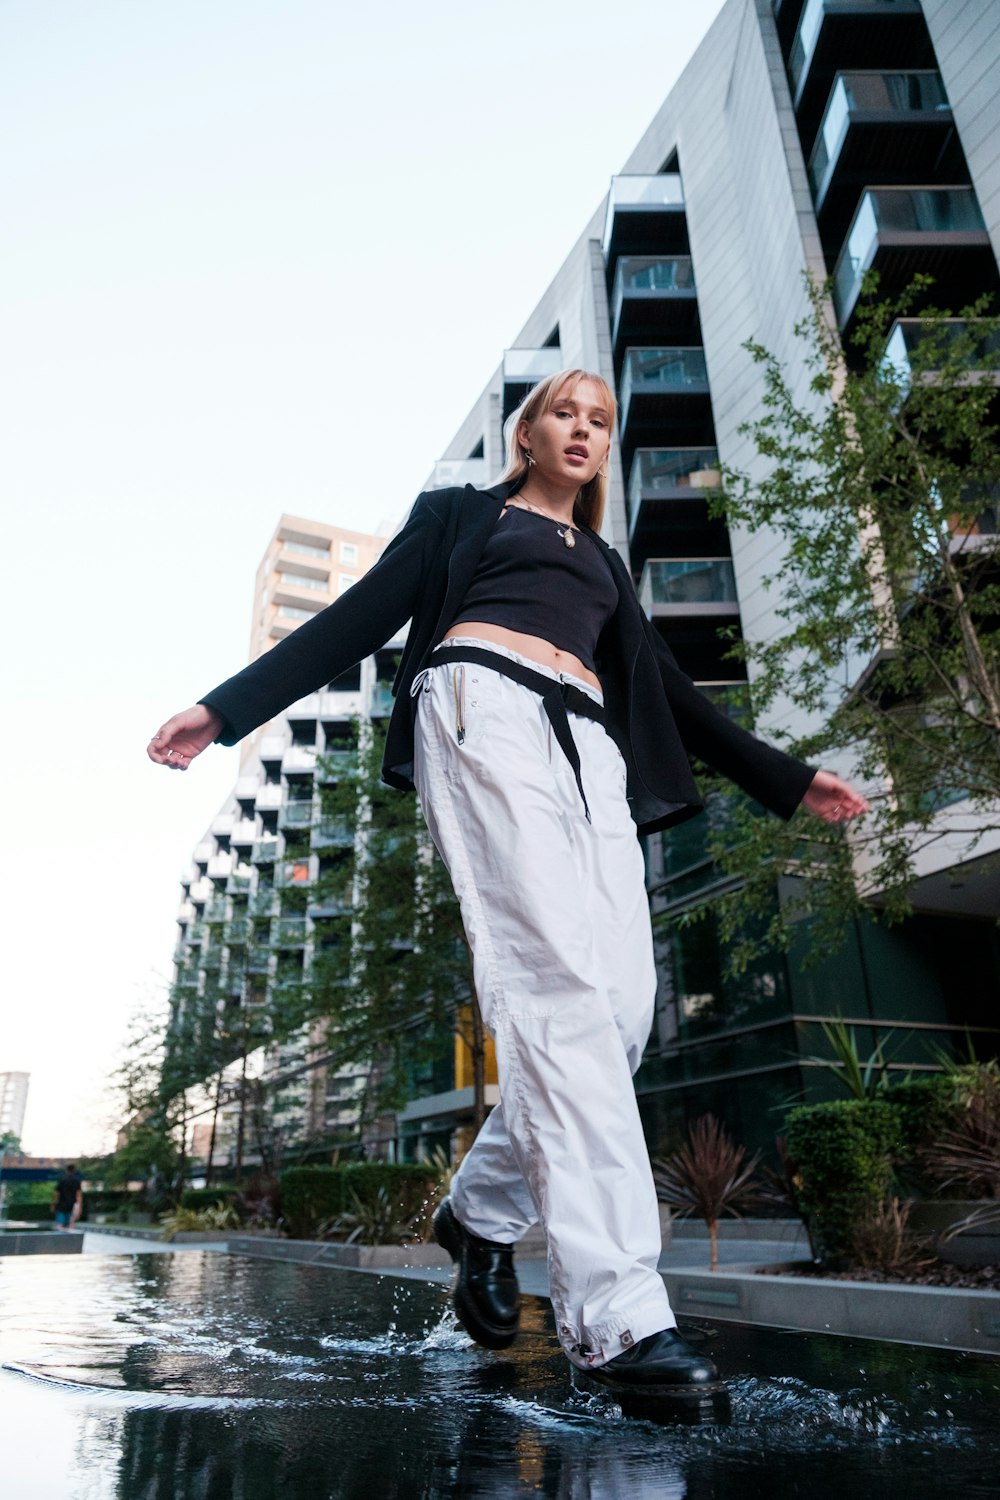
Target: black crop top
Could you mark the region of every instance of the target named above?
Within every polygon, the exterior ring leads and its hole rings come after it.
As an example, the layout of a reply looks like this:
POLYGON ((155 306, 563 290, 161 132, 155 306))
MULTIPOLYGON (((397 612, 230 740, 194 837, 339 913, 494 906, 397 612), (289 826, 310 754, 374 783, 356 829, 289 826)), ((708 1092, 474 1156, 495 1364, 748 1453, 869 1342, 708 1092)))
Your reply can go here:
POLYGON ((479 565, 452 624, 480 621, 537 637, 577 657, 590 671, 595 671, 594 657, 599 635, 618 606, 618 590, 607 562, 600 556, 597 543, 583 531, 571 531, 576 543, 571 549, 564 544, 565 526, 537 513, 510 505, 501 515, 482 554, 479 565))

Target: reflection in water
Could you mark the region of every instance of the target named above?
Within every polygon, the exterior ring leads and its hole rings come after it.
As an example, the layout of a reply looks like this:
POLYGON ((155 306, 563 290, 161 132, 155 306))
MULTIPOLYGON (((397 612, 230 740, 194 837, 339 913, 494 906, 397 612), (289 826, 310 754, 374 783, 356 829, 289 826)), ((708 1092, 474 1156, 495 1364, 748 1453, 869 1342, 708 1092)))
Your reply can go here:
POLYGON ((548 1303, 526 1298, 524 1334, 499 1357, 477 1349, 452 1323, 445 1289, 413 1281, 188 1252, 184 1255, 0 1262, 0 1396, 5 1494, 74 1500, 333 1500, 340 1497, 503 1497, 532 1494, 571 1500, 721 1500, 806 1495, 814 1499, 906 1491, 914 1498, 962 1486, 968 1494, 996 1494, 1000 1439, 992 1429, 1000 1370, 993 1358, 725 1326, 700 1325, 731 1382, 732 1426, 666 1429, 624 1419, 612 1403, 572 1391, 552 1333, 548 1303))

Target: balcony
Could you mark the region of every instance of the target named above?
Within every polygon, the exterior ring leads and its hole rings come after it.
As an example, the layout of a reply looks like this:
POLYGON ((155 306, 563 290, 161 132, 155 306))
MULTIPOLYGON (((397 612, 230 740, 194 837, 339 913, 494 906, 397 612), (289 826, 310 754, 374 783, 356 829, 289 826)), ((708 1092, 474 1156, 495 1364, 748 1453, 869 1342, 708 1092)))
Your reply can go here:
POLYGON ((873 188, 863 194, 833 275, 833 298, 841 328, 847 328, 855 311, 865 272, 876 269, 880 275, 880 295, 889 296, 902 290, 917 272, 934 276, 933 298, 936 304, 962 303, 970 297, 998 285, 997 267, 981 213, 972 187, 945 187, 873 188))
POLYGON ((658 556, 682 535, 685 543, 683 550, 703 555, 722 554, 727 550, 726 532, 723 520, 710 518, 706 501, 709 494, 719 488, 722 480, 717 451, 714 447, 675 449, 641 448, 634 453, 627 491, 627 511, 629 519, 629 542, 633 567, 638 569, 648 556, 658 556))
POLYGON ((281 766, 284 775, 309 774, 314 771, 316 760, 316 750, 314 745, 293 743, 287 746, 282 757, 281 766))
POLYGON ((425 488, 463 487, 470 484, 478 488, 483 488, 488 484, 491 477, 485 458, 469 458, 462 460, 441 459, 436 462, 425 488))
POLYGON ((231 846, 236 849, 251 846, 255 840, 256 834, 256 826, 253 819, 243 818, 234 824, 231 835, 231 846))
POLYGON ((272 923, 271 932, 271 947, 304 947, 307 939, 307 923, 305 917, 283 917, 277 919, 272 923))
POLYGON ((201 960, 201 967, 207 972, 220 972, 222 965, 222 950, 216 947, 206 950, 203 954, 201 960))
POLYGON ((612 178, 607 203, 602 251, 610 269, 620 256, 675 252, 683 254, 689 251, 683 189, 680 175, 676 173, 622 174, 612 178))
POLYGON ((279 826, 282 830, 291 829, 308 829, 311 825, 313 818, 313 805, 311 801, 290 802, 285 805, 279 814, 279 826))
POLYGON ((643 568, 639 588, 640 603, 650 617, 710 617, 731 618, 738 615, 738 603, 732 561, 727 558, 649 559, 643 568))
POLYGON ((807 0, 789 53, 788 72, 804 152, 808 159, 834 76, 838 71, 878 69, 919 70, 933 67, 935 59, 919 0, 807 0))
POLYGON ((275 891, 271 888, 266 888, 255 893, 251 896, 248 907, 251 917, 269 917, 273 914, 275 899, 275 891))
POLYGON ((266 947, 255 946, 248 949, 244 971, 248 974, 268 974, 270 959, 270 949, 266 947))
POLYGON ((617 263, 611 297, 612 338, 616 362, 630 343, 657 340, 694 344, 701 339, 692 261, 690 256, 660 257, 624 256, 617 263))
POLYGON ((223 932, 223 939, 226 944, 232 946, 241 946, 248 940, 250 923, 246 917, 232 918, 225 926, 223 932))
POLYGON ((232 855, 228 852, 215 854, 208 862, 207 874, 210 879, 216 880, 228 877, 232 868, 232 855))
POLYGON ((322 818, 312 831, 312 849, 353 846, 355 833, 352 821, 346 818, 322 818))
POLYGON ((284 543, 275 560, 275 568, 280 574, 311 579, 327 591, 330 574, 330 549, 306 548, 301 545, 284 543))
POLYGON ((809 176, 825 248, 840 247, 863 188, 877 182, 881 187, 927 181, 928 164, 933 164, 933 175, 946 182, 963 176, 962 156, 942 80, 935 70, 904 72, 861 72, 837 73, 809 162, 809 176))
POLYGON ((275 862, 278 852, 278 839, 263 839, 254 846, 251 856, 251 862, 256 866, 271 865, 275 862))
POLYGON ((280 809, 283 803, 284 795, 280 784, 264 783, 258 787, 255 799, 255 807, 258 812, 280 809))
POLYGON ((350 772, 357 765, 357 752, 353 749, 326 749, 320 753, 322 761, 317 763, 316 782, 320 785, 329 785, 338 781, 340 777, 350 772))
POLYGON ((652 436, 678 436, 678 446, 709 446, 713 437, 711 408, 704 349, 700 347, 675 347, 671 348, 630 348, 625 351, 620 388, 622 445, 629 459, 637 446, 646 446, 642 439, 652 436))
POLYGON ((512 348, 504 351, 502 369, 502 422, 506 420, 539 381, 559 371, 562 367, 562 355, 559 346, 547 346, 540 348, 512 348))
POLYGON ((949 359, 961 359, 962 380, 984 379, 1000 384, 1000 336, 987 328, 981 340, 974 337, 976 325, 956 318, 929 321, 918 318, 901 318, 892 323, 882 366, 893 375, 905 393, 913 383, 915 363, 917 382, 924 383, 934 379, 936 370, 949 359), (953 346, 960 338, 963 343, 957 355, 953 346), (978 358, 983 358, 983 364, 977 368, 978 358))
POLYGON ((211 881, 203 877, 191 885, 189 893, 189 900, 196 906, 204 906, 212 897, 214 893, 214 887, 211 881))
POLYGON ((227 912, 227 903, 224 895, 214 894, 206 904, 203 915, 205 923, 220 922, 225 919, 227 912))

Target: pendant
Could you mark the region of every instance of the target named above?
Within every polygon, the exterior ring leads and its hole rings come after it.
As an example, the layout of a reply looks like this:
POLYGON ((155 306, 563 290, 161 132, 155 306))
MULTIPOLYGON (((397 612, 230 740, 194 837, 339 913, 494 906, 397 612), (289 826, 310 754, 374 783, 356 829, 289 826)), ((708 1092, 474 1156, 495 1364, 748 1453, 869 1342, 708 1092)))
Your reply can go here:
POLYGON ((571 529, 567 529, 562 534, 564 545, 571 550, 576 545, 574 533, 571 529))

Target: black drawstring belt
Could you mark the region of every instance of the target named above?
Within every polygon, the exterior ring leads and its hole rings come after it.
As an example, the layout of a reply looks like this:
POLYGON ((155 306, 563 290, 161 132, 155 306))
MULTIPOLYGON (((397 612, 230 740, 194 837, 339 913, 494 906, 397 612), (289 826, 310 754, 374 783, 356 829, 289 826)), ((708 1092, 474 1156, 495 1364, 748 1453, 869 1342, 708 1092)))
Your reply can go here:
POLYGON ((434 651, 430 664, 461 663, 477 663, 526 687, 540 696, 543 709, 550 723, 557 742, 572 768, 584 807, 588 822, 592 821, 582 781, 580 757, 573 737, 568 717, 570 713, 593 720, 606 728, 606 714, 604 708, 587 694, 572 684, 554 680, 497 653, 474 647, 443 647, 434 651))

